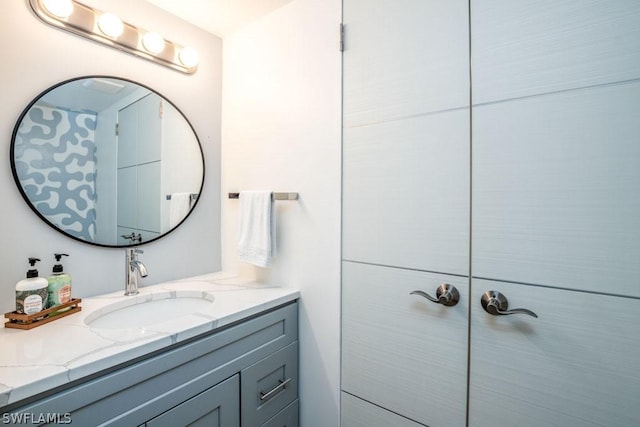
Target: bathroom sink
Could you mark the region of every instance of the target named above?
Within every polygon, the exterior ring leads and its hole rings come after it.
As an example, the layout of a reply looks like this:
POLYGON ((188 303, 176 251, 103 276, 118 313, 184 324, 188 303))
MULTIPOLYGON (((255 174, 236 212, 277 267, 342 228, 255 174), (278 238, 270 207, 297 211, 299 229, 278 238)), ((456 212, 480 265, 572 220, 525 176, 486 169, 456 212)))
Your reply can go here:
POLYGON ((85 324, 93 328, 102 329, 122 329, 143 327, 180 318, 195 313, 205 311, 213 305, 213 295, 201 292, 186 292, 179 294, 172 292, 167 294, 155 295, 151 298, 132 297, 104 307, 89 315, 85 320, 85 324))

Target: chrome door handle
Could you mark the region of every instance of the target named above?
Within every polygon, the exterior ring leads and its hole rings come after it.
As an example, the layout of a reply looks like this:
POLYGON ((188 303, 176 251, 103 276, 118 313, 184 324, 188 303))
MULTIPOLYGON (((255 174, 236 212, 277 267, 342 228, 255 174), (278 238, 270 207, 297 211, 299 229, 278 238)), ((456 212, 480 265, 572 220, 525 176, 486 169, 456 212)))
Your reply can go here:
POLYGON ((504 295, 497 291, 486 291, 481 298, 481 303, 484 310, 490 314, 495 315, 525 314, 537 318, 539 317, 533 311, 523 308, 517 308, 508 310, 508 300, 504 295))
POLYGON ((423 291, 419 290, 410 291, 410 295, 414 295, 413 294, 421 296, 429 300, 429 301, 447 306, 454 306, 458 303, 460 296, 458 291, 453 285, 445 284, 441 284, 436 291, 436 298, 431 297, 430 295, 423 291))

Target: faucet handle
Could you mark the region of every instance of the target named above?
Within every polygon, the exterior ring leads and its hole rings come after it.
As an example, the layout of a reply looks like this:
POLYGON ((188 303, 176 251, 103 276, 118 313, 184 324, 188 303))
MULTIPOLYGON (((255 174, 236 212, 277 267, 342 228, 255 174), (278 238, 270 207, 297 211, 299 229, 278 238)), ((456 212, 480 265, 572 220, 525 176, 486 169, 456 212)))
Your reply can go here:
POLYGON ((134 248, 133 251, 134 252, 138 254, 143 254, 144 252, 143 250, 136 248, 134 248))

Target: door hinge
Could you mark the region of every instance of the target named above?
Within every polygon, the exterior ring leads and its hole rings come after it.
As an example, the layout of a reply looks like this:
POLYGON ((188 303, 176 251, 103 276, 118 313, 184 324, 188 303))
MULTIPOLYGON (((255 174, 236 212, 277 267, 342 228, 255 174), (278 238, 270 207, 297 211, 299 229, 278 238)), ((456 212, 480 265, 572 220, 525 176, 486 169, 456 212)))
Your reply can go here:
POLYGON ((159 118, 162 119, 163 117, 164 110, 163 103, 162 101, 159 101, 159 118))
POLYGON ((340 39, 339 44, 339 48, 340 52, 344 52, 344 24, 340 22, 340 26, 339 30, 340 32, 339 37, 340 39))
POLYGON ((118 136, 119 136, 119 123, 116 123, 115 126, 115 135, 118 136))

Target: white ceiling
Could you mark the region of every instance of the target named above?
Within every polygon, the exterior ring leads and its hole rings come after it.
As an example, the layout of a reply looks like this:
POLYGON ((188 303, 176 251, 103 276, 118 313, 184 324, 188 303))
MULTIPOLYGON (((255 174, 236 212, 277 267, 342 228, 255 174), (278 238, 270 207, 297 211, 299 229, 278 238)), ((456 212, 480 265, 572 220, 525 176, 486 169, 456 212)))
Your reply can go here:
POLYGON ((218 36, 223 37, 246 24, 292 1, 291 0, 175 0, 146 0, 149 2, 201 28, 218 36))

